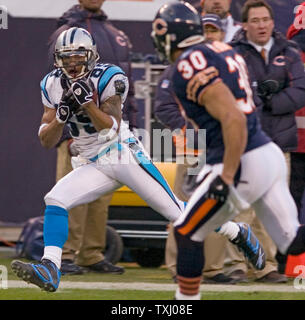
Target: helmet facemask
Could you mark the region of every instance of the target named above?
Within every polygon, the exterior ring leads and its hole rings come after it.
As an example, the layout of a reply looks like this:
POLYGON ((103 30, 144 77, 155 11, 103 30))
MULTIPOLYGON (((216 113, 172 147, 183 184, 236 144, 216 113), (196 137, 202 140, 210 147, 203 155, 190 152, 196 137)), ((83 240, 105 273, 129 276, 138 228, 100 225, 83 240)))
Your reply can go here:
POLYGON ((80 78, 84 77, 93 69, 95 65, 97 60, 94 56, 94 54, 91 50, 83 49, 77 50, 62 50, 54 53, 55 61, 55 65, 58 69, 60 67, 69 80, 76 80, 80 78))
POLYGON ((155 48, 157 54, 160 60, 163 62, 167 60, 168 60, 167 54, 165 49, 165 37, 163 37, 164 39, 160 39, 153 30, 151 34, 152 41, 153 39, 153 44, 155 48))
POLYGON ((182 49, 190 46, 195 44, 203 42, 204 38, 203 35, 194 35, 182 40, 181 42, 177 44, 176 41, 176 35, 174 34, 167 34, 161 37, 158 37, 153 31, 151 34, 152 40, 153 38, 153 43, 159 58, 162 61, 166 61, 166 60, 171 63, 175 61, 172 60, 172 54, 174 50, 178 49, 182 49))
POLYGON ((59 35, 55 47, 54 59, 55 61, 55 67, 60 68, 68 79, 71 81, 74 81, 83 77, 87 76, 94 68, 99 58, 94 40, 88 31, 87 32, 85 29, 73 27, 63 32, 59 35))

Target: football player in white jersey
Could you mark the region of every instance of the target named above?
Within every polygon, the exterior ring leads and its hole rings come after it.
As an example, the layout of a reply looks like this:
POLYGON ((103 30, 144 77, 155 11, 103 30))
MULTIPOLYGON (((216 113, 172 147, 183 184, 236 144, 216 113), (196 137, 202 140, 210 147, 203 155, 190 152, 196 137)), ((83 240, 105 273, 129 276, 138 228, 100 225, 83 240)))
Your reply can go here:
MULTIPOLYGON (((44 243, 45 247, 41 263, 35 264, 22 262, 17 260, 12 262, 12 268, 20 278, 36 285, 46 291, 56 291, 59 285, 62 248, 68 236, 68 211, 75 206, 93 201, 102 195, 115 190, 123 185, 127 185, 133 190, 155 210, 171 221, 176 221, 184 209, 184 203, 175 196, 166 181, 152 162, 141 144, 129 129, 127 124, 122 121, 122 109, 128 90, 128 81, 123 71, 117 66, 97 63, 99 58, 94 41, 89 32, 81 28, 73 27, 60 34, 55 46, 55 70, 45 76, 41 83, 41 88, 44 111, 38 134, 42 145, 47 148, 51 148, 56 145, 62 135, 64 125, 68 124, 79 153, 78 157, 71 160, 74 170, 60 180, 45 197, 44 243)), ((228 222, 221 230, 224 235, 237 237, 241 229, 236 224, 228 222)), ((254 247, 250 244, 245 246, 242 243, 240 247, 247 256, 252 256, 254 265, 257 261, 257 253, 250 250, 254 247)), ((261 263, 257 268, 262 268, 265 263, 261 263)), ((252 236, 254 243, 258 242, 256 238, 252 236)), ((261 248, 257 243, 256 248, 261 248)))
POLYGON ((41 263, 37 264, 24 263, 15 260, 12 264, 13 270, 24 280, 37 285, 47 291, 55 291, 59 285, 62 248, 68 236, 68 211, 75 206, 93 201, 102 195, 115 190, 123 185, 127 185, 133 190, 155 210, 171 221, 175 221, 181 213, 185 204, 176 197, 161 174, 151 161, 149 156, 145 151, 142 145, 129 129, 127 124, 122 119, 122 108, 128 92, 128 80, 121 68, 114 65, 97 63, 99 58, 94 40, 88 31, 74 27, 62 32, 56 41, 54 58, 56 69, 45 76, 41 83, 42 100, 44 107, 44 112, 38 134, 42 145, 47 148, 53 148, 61 137, 64 125, 68 124, 79 153, 78 157, 73 159, 72 163, 74 170, 59 181, 45 197, 44 252, 41 263))

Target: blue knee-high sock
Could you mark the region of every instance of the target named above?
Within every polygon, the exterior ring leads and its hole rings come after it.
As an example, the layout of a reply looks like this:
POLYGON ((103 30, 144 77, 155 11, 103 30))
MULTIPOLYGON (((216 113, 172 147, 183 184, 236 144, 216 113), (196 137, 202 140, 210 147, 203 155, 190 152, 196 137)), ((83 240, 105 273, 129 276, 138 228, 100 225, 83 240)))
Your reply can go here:
POLYGON ((44 227, 43 231, 44 241, 45 246, 56 246, 62 248, 66 241, 68 237, 68 214, 67 210, 57 206, 47 205, 45 211, 44 227))

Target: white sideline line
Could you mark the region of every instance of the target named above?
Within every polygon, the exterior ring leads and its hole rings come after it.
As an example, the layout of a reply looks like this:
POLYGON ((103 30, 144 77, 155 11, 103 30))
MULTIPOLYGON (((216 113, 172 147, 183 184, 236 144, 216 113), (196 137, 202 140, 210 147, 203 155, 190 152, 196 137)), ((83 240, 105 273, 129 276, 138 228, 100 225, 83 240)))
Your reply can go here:
MULTIPOLYGON (((129 283, 95 282, 80 282, 62 281, 60 284, 59 289, 81 289, 90 289, 113 290, 139 290, 148 291, 152 290, 161 291, 175 291, 177 286, 176 284, 165 284, 145 283, 139 282, 129 283)), ((294 292, 296 293, 301 292, 305 292, 305 288, 302 290, 295 289, 292 284, 285 284, 267 285, 263 284, 247 285, 218 285, 202 284, 200 287, 201 291, 212 292, 294 292)), ((27 283, 23 281, 13 280, 8 280, 8 288, 36 288, 38 287, 27 283)))

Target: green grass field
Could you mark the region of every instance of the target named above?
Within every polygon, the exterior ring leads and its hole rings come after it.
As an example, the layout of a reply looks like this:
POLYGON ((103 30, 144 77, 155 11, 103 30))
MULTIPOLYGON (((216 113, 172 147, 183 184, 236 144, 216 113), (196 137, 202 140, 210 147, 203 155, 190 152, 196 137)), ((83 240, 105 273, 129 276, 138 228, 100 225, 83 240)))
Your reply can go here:
MULTIPOLYGON (((129 290, 104 290, 86 289, 62 289, 57 292, 53 293, 42 292, 39 288, 35 289, 13 288, 14 289, 0 290, 0 300, 173 300, 173 292, 167 291, 151 291, 129 290)), ((305 293, 294 293, 268 292, 232 292, 228 293, 224 292, 202 292, 202 300, 305 300, 305 293)))
MULTIPOLYGON (((126 270, 123 275, 113 275, 92 273, 76 276, 62 276, 62 282, 77 283, 83 282, 87 284, 92 282, 92 289, 84 288, 60 288, 56 293, 47 293, 40 290, 39 288, 27 287, 26 283, 21 282, 25 287, 17 287, 5 289, 0 289, 0 300, 173 300, 174 290, 141 290, 141 288, 125 289, 109 289, 103 290, 94 288, 94 284, 105 283, 120 283, 129 284, 138 283, 163 284, 165 286, 169 284, 173 285, 170 274, 165 267, 157 268, 141 268, 136 264, 122 263, 126 270)), ((274 285, 274 290, 268 291, 251 290, 251 286, 257 285, 254 281, 238 287, 246 289, 251 292, 244 292, 234 291, 228 292, 220 290, 228 286, 219 286, 219 291, 202 291, 202 300, 305 300, 305 290, 295 290, 295 292, 277 292, 278 285, 274 285)), ((0 265, 6 266, 8 271, 8 281, 19 280, 10 268, 10 264, 14 257, 12 253, 0 252, 0 265)), ((291 279, 288 284, 290 291, 293 287, 293 282, 291 279)))

